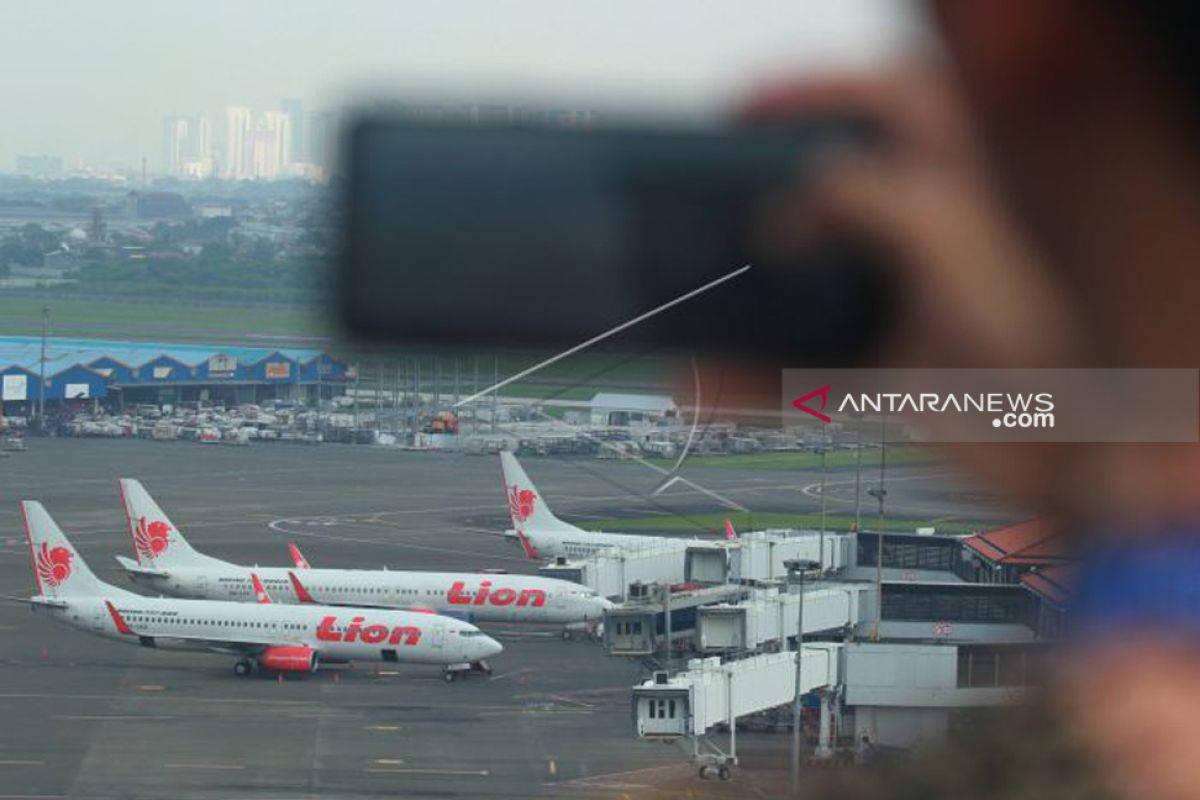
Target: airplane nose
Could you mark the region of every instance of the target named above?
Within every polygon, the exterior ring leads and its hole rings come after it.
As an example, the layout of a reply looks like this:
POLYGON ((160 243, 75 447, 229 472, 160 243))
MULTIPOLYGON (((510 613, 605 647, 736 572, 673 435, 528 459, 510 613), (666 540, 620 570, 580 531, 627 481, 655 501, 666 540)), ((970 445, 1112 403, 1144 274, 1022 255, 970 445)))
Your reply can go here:
POLYGON ((479 640, 478 647, 480 651, 479 659, 484 659, 493 657, 500 654, 504 648, 498 641, 486 635, 479 640))

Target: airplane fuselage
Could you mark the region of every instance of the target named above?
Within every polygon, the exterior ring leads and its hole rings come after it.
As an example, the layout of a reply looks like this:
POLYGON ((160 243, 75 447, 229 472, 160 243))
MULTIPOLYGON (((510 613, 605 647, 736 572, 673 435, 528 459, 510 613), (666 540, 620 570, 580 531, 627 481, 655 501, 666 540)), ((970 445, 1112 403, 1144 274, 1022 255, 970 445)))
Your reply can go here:
MULTIPOLYGON (((665 541, 678 541, 672 538, 648 535, 607 533, 578 530, 564 530, 540 531, 526 528, 522 530, 528 545, 538 559, 550 559, 562 557, 573 559, 585 558, 603 550, 614 549, 634 549, 650 547, 665 541)), ((520 546, 519 534, 515 530, 506 532, 506 536, 520 546)))
POLYGON ((244 603, 145 597, 131 593, 114 593, 106 596, 54 598, 61 606, 33 604, 33 608, 56 621, 104 637, 142 646, 181 650, 253 653, 256 648, 305 646, 314 649, 325 662, 372 661, 445 665, 475 662, 496 654, 501 646, 470 624, 440 615, 388 609, 334 608, 319 606, 244 603), (111 603, 120 621, 107 606, 111 603), (122 621, 129 630, 121 631, 122 621))
POLYGON ((245 602, 255 599, 250 573, 257 575, 273 601, 288 604, 313 603, 330 605, 396 609, 411 608, 426 609, 480 622, 567 624, 600 621, 610 603, 583 586, 563 580, 524 575, 371 570, 256 568, 227 565, 161 569, 162 575, 129 572, 134 581, 160 593, 181 597, 245 602))

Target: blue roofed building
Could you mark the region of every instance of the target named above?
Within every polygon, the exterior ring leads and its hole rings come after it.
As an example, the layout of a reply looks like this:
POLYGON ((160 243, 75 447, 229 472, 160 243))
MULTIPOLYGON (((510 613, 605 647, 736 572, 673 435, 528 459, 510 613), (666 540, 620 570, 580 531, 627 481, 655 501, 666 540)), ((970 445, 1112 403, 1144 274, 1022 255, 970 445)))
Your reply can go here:
POLYGON ((43 391, 47 408, 97 401, 116 408, 129 403, 170 403, 197 401, 232 404, 261 402, 268 399, 304 399, 314 394, 318 385, 335 389, 352 376, 352 370, 343 362, 317 349, 163 343, 50 337, 46 341, 45 382, 42 386, 41 337, 0 336, 0 403, 8 414, 30 413, 43 391))

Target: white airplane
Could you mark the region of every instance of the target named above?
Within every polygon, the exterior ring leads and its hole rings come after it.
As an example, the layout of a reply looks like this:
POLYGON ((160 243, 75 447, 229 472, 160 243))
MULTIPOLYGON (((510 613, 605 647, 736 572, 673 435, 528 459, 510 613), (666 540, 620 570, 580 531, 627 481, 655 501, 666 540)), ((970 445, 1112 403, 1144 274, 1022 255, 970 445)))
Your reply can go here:
MULTIPOLYGON (((608 548, 642 548, 666 539, 679 540, 673 537, 588 531, 563 521, 554 515, 514 455, 507 451, 500 451, 502 473, 510 515, 514 528, 505 532, 505 536, 516 541, 530 559, 581 558, 608 548)), ((736 541, 737 536, 730 521, 725 521, 725 540, 736 541)))
POLYGON ((584 586, 564 580, 536 576, 503 574, 310 568, 294 544, 289 546, 298 568, 274 567, 246 567, 196 552, 139 482, 121 478, 120 483, 137 560, 116 556, 133 581, 157 592, 183 597, 246 601, 254 598, 250 572, 256 573, 273 598, 280 602, 409 609, 431 611, 477 621, 577 625, 599 623, 612 603, 584 586))
POLYGON ((316 606, 290 606, 271 603, 257 578, 259 603, 251 604, 219 601, 145 597, 105 583, 95 576, 41 504, 29 501, 21 503, 38 591, 28 602, 34 611, 48 614, 53 620, 108 638, 144 647, 225 653, 236 656, 235 673, 246 676, 258 668, 279 672, 315 672, 320 663, 375 661, 440 665, 446 667, 447 681, 470 668, 488 669, 485 660, 502 652, 502 645, 469 623, 438 615, 408 611, 316 606))

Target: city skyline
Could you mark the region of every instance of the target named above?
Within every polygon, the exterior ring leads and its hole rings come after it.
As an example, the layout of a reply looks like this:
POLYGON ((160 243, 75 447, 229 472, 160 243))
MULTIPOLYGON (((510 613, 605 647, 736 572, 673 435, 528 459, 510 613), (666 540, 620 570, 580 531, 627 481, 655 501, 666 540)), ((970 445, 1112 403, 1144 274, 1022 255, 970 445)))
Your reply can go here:
POLYGON ((180 178, 202 179, 215 177, 230 180, 296 178, 322 180, 332 167, 331 130, 335 115, 324 110, 307 112, 302 98, 288 97, 281 100, 276 108, 257 108, 235 104, 223 105, 217 113, 168 114, 163 117, 161 154, 157 163, 159 174, 180 178))
MULTIPOLYGON (((547 0, 502 0, 433 5, 365 0, 350 5, 310 1, 245 3, 228 0, 186 0, 168 5, 141 0, 113 0, 103 4, 66 0, 51 5, 17 1, 6 7, 5 25, 0 26, 0 49, 11 77, 0 91, 0 173, 14 170, 18 156, 50 156, 69 170, 78 165, 139 171, 144 157, 152 169, 160 162, 163 114, 211 114, 214 140, 222 135, 215 113, 226 104, 279 111, 282 98, 302 98, 307 109, 340 109, 374 97, 407 97, 449 101, 466 96, 517 103, 592 108, 606 104, 665 113, 725 109, 763 76, 883 58, 922 40, 922 26, 907 4, 885 0, 809 1, 751 0, 742 3, 612 0, 563 4, 547 0)), ((309 135, 293 128, 291 137, 309 135)))

